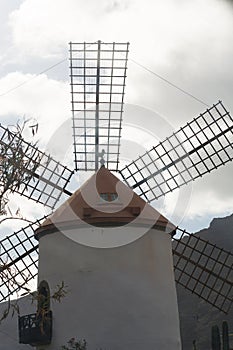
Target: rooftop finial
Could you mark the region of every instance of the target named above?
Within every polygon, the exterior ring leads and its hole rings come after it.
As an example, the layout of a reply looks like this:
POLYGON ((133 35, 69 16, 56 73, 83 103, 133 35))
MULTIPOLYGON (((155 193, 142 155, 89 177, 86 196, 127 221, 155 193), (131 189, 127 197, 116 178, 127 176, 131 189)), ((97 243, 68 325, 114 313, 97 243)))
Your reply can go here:
POLYGON ((99 154, 99 157, 101 157, 100 162, 102 168, 105 164, 105 158, 104 160, 105 151, 103 148, 102 150, 99 154))

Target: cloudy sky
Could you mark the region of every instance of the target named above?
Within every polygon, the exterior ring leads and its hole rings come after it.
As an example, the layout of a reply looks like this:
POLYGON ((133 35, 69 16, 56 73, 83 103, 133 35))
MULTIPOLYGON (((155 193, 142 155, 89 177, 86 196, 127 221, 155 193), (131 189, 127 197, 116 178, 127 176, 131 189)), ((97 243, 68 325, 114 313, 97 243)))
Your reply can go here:
MULTIPOLYGON (((101 40, 107 42, 130 42, 130 58, 127 81, 126 104, 156 112, 175 130, 206 109, 204 105, 182 93, 139 66, 134 61, 179 86, 210 105, 221 99, 233 115, 233 1, 213 0, 144 0, 98 0, 0 0, 0 116, 2 124, 8 125, 25 116, 39 122, 38 136, 41 146, 45 148, 54 133, 71 115, 69 78, 68 45, 70 41, 80 42, 101 40)), ((233 212, 233 199, 232 180, 233 164, 230 164, 199 180, 192 186, 192 192, 185 210, 177 205, 174 213, 173 202, 177 200, 175 195, 167 196, 166 201, 158 205, 162 212, 182 227, 192 231, 208 226, 213 217, 223 216, 233 212)), ((43 216, 45 210, 39 205, 29 205, 25 202, 25 214, 43 216)), ((145 128, 147 118, 141 115, 141 129, 145 128)), ((161 130, 156 130, 158 136, 161 130)))

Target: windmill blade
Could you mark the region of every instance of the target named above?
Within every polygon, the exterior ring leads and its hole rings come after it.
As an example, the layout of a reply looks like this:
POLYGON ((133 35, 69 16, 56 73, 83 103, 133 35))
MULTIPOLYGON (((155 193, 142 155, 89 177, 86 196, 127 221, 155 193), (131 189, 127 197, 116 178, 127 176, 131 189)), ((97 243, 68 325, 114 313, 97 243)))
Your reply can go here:
POLYGON ((0 302, 5 300, 12 296, 18 296, 23 293, 29 291, 29 287, 28 283, 36 277, 38 273, 38 243, 34 237, 34 230, 44 221, 46 217, 43 217, 18 231, 6 237, 0 241, 0 302))
POLYGON ((150 202, 206 174, 233 159, 233 119, 220 101, 208 109, 202 114, 188 123, 156 146, 122 169, 120 172, 123 178, 131 188, 136 189, 138 194, 150 202))
POLYGON ((174 238, 173 245, 173 251, 175 275, 176 282, 184 287, 218 309, 228 314, 233 301, 233 254, 207 241, 195 234, 191 234, 178 228, 176 236, 180 235, 180 238, 174 238))
POLYGON ((73 172, 55 160, 50 156, 38 150, 38 148, 25 141, 20 135, 11 131, 0 124, 0 147, 1 151, 0 166, 0 182, 1 194, 6 190, 5 186, 8 185, 11 192, 16 192, 30 199, 32 199, 49 207, 54 208, 62 193, 64 193, 71 195, 71 193, 65 189, 69 182, 73 172))
POLYGON ((73 130, 74 144, 75 170, 97 170, 99 167, 99 157, 104 154, 106 166, 111 170, 118 170, 122 118, 128 55, 128 51, 129 43, 104 43, 99 41, 95 43, 70 43, 70 69, 71 85, 73 130))

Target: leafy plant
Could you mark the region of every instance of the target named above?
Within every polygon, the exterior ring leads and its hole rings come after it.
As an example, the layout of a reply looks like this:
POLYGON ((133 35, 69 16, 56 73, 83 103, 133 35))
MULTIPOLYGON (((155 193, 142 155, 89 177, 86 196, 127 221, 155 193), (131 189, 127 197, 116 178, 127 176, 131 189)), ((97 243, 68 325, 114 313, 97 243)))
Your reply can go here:
POLYGON ((50 321, 50 317, 49 312, 50 312, 49 308, 50 300, 53 300, 60 303, 62 299, 66 296, 68 292, 67 287, 64 282, 63 280, 60 285, 59 283, 53 293, 53 294, 46 297, 44 295, 37 291, 38 292, 31 293, 32 299, 32 303, 36 301, 38 306, 37 313, 37 317, 39 321, 40 319, 40 328, 42 335, 44 332, 44 327, 47 321, 50 321))
MULTIPOLYGON (((40 162, 40 155, 35 153, 34 149, 29 147, 27 143, 23 141, 23 132, 26 126, 29 121, 27 120, 20 125, 19 123, 6 129, 1 136, 0 151, 0 215, 10 215, 11 218, 25 220, 20 213, 20 208, 17 209, 14 216, 8 206, 9 199, 8 197, 10 193, 17 192, 22 184, 26 186, 32 178, 34 173, 38 167, 40 162)), ((38 124, 30 126, 33 136, 34 136, 38 128, 38 124)), ((0 221, 8 219, 8 217, 0 221)))
MULTIPOLYGON (((29 120, 26 120, 21 123, 18 122, 15 126, 10 126, 6 129, 1 129, 0 150, 0 223, 6 220, 22 220, 28 222, 32 222, 21 214, 20 208, 17 208, 15 212, 10 209, 9 202, 9 194, 18 191, 21 185, 27 186, 28 182, 33 178, 33 174, 39 166, 40 158, 39 153, 37 154, 33 148, 29 147, 27 143, 23 141, 23 134, 26 127, 30 127, 33 138, 38 129, 38 124, 28 125, 29 120)), ((1 281, 6 281, 9 289, 13 286, 16 291, 22 288, 25 290, 25 294, 29 294, 30 292, 26 285, 29 278, 23 271, 20 275, 17 270, 9 264, 5 254, 3 254, 4 258, 1 258, 0 267, 1 281)), ((0 315, 0 322, 7 317, 10 313, 14 314, 18 309, 16 304, 9 299, 7 304, 7 308, 4 311, 2 317, 0 315)), ((32 146, 36 145, 35 142, 32 146)))
MULTIPOLYGON (((61 348, 61 350, 87 350, 87 341, 85 339, 81 340, 76 340, 75 338, 71 338, 67 343, 67 345, 63 345, 61 348)), ((99 348, 95 350, 103 350, 105 349, 99 348)))
MULTIPOLYGON (((31 301, 32 303, 36 302, 39 306, 37 312, 37 316, 39 320, 40 318, 40 325, 42 333, 43 333, 43 326, 47 319, 48 319, 48 315, 49 311, 47 306, 48 304, 48 300, 44 300, 44 296, 37 291, 35 292, 30 292, 28 289, 26 294, 29 294, 31 297, 31 301)), ((20 314, 20 310, 17 299, 13 301, 12 302, 9 298, 6 309, 4 310, 1 318, 0 319, 0 323, 10 315, 11 315, 12 318, 16 312, 19 316, 20 314)), ((64 282, 63 280, 61 283, 57 285, 55 290, 52 295, 49 296, 49 299, 51 299, 55 301, 60 303, 62 299, 66 296, 68 292, 67 287, 64 282)))
POLYGON ((80 340, 75 340, 75 338, 71 338, 67 343, 68 346, 63 345, 61 348, 63 350, 86 350, 87 348, 87 343, 85 339, 78 341, 80 340))

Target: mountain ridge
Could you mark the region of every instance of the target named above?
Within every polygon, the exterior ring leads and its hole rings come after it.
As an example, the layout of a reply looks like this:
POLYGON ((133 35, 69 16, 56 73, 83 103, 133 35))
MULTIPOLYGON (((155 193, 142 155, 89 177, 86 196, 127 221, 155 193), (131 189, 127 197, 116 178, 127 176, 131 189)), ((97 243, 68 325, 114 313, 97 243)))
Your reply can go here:
MULTIPOLYGON (((221 328, 222 322, 226 320, 229 326, 229 330, 232 335, 230 338, 231 347, 233 347, 233 306, 228 315, 226 315, 196 296, 177 284, 177 295, 179 308, 181 333, 183 350, 193 350, 193 341, 195 341, 197 350, 206 350, 211 349, 211 326, 217 324, 221 328)), ((208 228, 204 228, 194 234, 226 250, 233 252, 233 214, 225 217, 214 218, 211 222, 208 228)))

